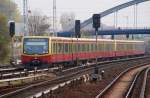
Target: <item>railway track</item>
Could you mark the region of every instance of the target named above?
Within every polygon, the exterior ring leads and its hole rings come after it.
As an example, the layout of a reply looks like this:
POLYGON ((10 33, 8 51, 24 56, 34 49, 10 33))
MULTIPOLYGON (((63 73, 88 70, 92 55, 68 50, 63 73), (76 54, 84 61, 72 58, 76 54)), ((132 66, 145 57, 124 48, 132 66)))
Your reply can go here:
MULTIPOLYGON (((53 71, 52 72, 53 68, 52 69, 50 68, 35 70, 31 70, 27 71, 26 69, 20 68, 5 68, 7 67, 0 69, 0 79, 1 79, 16 78, 21 77, 23 76, 24 78, 24 76, 29 74, 29 75, 34 73, 37 72, 35 73, 47 72, 47 71, 56 73, 58 75, 62 75, 69 72, 76 71, 77 71, 86 67, 90 67, 94 65, 93 63, 90 64, 89 62, 88 66, 79 66, 71 68, 64 69, 61 71, 53 71)), ((125 59, 118 60, 106 61, 100 62, 97 64, 101 65, 114 62, 119 62, 123 61, 122 62, 124 61, 138 59, 136 60, 141 59, 143 59, 149 57, 147 56, 142 56, 144 57, 140 57, 125 59)))
MULTIPOLYGON (((60 83, 62 83, 66 81, 68 81, 81 76, 87 73, 91 73, 89 72, 93 71, 94 66, 93 68, 93 66, 89 67, 84 67, 77 69, 79 68, 67 70, 63 71, 63 74, 65 75, 62 75, 54 79, 50 80, 46 80, 46 81, 35 84, 34 84, 20 88, 16 90, 5 94, 0 96, 0 98, 9 98, 11 95, 11 98, 25 98, 29 96, 33 95, 41 91, 45 91, 44 90, 49 88, 60 83), (74 70, 76 71, 73 71, 74 70)), ((109 67, 105 65, 110 64, 109 66, 113 67, 118 64, 115 63, 121 64, 119 62, 119 61, 114 62, 116 63, 112 62, 111 63, 109 62, 105 63, 107 64, 101 63, 103 64, 99 66, 100 68, 109 67)), ((144 58, 145 62, 149 61, 149 59, 146 60, 146 58, 144 58)), ((136 61, 134 60, 136 59, 131 59, 132 62, 130 63, 135 63, 132 60, 136 61)), ((140 62, 141 57, 140 59, 139 57, 139 62, 142 63, 143 63, 142 61, 140 62)), ((124 60, 120 62, 124 62, 127 60, 124 60)), ((127 64, 127 63, 128 62, 124 63, 127 64)))
POLYGON ((50 69, 46 69, 32 70, 29 71, 25 69, 24 70, 22 69, 23 70, 19 70, 12 72, 6 73, 2 73, 0 74, 0 78, 1 80, 4 79, 17 78, 26 76, 38 74, 42 73, 46 73, 50 72, 50 69))
POLYGON ((143 66, 138 66, 130 68, 121 73, 118 77, 107 86, 100 94, 95 97, 98 98, 145 98, 146 94, 145 91, 146 93, 146 88, 149 89, 146 86, 147 77, 148 73, 150 70, 150 65, 147 65, 143 66))
POLYGON ((145 98, 150 98, 150 71, 149 70, 146 76, 147 78, 145 82, 146 82, 146 84, 145 87, 142 88, 144 89, 145 93, 144 93, 144 96, 145 98), (145 87, 146 87, 146 88, 145 87))

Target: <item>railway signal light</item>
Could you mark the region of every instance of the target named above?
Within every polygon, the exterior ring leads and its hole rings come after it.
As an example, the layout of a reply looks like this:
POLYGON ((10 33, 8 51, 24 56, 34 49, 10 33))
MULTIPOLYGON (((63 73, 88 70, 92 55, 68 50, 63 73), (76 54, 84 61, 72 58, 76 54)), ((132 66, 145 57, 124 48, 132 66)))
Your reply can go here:
POLYGON ((101 18, 100 14, 93 14, 93 28, 97 29, 95 30, 98 31, 98 29, 100 26, 100 16, 101 18))
POLYGON ((76 37, 80 38, 81 37, 80 30, 80 20, 75 20, 75 33, 76 37))
POLYGON ((13 21, 9 22, 9 33, 12 38, 15 34, 15 23, 16 22, 13 21))

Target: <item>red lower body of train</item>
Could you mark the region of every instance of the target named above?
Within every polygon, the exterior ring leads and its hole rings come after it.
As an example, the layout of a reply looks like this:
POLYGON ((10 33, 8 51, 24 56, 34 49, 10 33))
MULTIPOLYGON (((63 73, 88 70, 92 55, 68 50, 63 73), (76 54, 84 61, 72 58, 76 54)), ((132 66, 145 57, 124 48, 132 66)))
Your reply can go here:
POLYGON ((54 54, 42 56, 31 56, 23 55, 21 56, 22 62, 23 64, 27 64, 28 65, 32 63, 33 63, 33 62, 38 64, 40 61, 40 64, 49 64, 49 65, 57 63, 69 62, 74 61, 78 58, 80 60, 88 60, 96 58, 94 57, 102 58, 123 57, 135 55, 140 55, 144 54, 144 51, 139 51, 133 50, 135 51, 131 50, 133 51, 120 51, 106 52, 90 53, 85 53, 69 54, 58 54, 52 55, 54 54))

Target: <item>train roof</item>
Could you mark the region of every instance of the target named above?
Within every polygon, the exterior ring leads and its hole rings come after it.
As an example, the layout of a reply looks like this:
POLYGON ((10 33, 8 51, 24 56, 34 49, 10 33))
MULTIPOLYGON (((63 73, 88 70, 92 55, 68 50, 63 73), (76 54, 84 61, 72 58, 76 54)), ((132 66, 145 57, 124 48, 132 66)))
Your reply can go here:
MULTIPOLYGON (((57 37, 43 36, 25 36, 22 38, 49 38, 53 40, 66 40, 70 41, 71 40, 75 41, 78 39, 76 38, 61 37, 57 37)), ((121 40, 113 39, 115 40, 109 39, 99 39, 98 37, 98 41, 106 41, 111 42, 115 41, 120 42, 136 42, 134 43, 139 42, 137 43, 142 42, 143 42, 145 41, 135 40, 121 40)), ((95 41, 95 38, 78 38, 79 41, 95 41)))

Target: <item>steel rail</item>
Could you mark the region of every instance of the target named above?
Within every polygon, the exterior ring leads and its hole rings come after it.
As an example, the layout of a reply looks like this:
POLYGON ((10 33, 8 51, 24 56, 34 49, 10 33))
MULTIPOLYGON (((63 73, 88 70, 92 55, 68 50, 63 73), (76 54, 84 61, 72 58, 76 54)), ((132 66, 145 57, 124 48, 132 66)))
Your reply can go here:
POLYGON ((139 98, 145 98, 145 93, 147 81, 148 72, 150 71, 150 68, 148 68, 145 73, 144 76, 144 78, 141 91, 140 96, 139 98))
POLYGON ((130 86, 128 91, 127 92, 125 96, 125 98, 130 98, 131 97, 135 86, 138 78, 140 76, 141 72, 145 70, 146 69, 148 68, 146 68, 142 70, 136 74, 130 86))
POLYGON ((31 85, 21 89, 19 89, 15 91, 5 94, 0 96, 0 98, 7 98, 11 96, 16 95, 22 92, 27 91, 30 89, 38 87, 46 86, 54 84, 58 84, 62 82, 69 81, 67 80, 73 79, 77 77, 85 72, 90 70, 94 68, 92 67, 88 67, 88 68, 80 70, 81 71, 77 71, 73 73, 72 73, 62 76, 59 77, 52 80, 48 80, 40 83, 31 85))
POLYGON ((150 63, 145 63, 138 66, 135 66, 127 69, 119 74, 107 87, 102 90, 102 92, 101 92, 94 98, 101 98, 113 85, 125 74, 131 70, 145 65, 148 65, 150 63))

